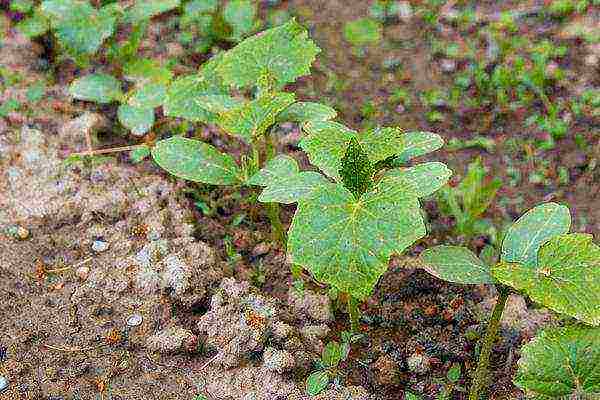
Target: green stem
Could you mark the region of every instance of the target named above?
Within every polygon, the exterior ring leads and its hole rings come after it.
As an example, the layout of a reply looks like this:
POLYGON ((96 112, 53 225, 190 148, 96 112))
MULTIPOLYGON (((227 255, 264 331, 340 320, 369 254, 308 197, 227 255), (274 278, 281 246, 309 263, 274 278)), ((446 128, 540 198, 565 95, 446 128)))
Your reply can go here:
POLYGON ((487 382, 487 378, 491 352, 496 339, 500 324, 500 320, 506 304, 510 291, 506 288, 502 287, 498 287, 499 294, 498 299, 492 313, 480 350, 480 354, 475 374, 470 390, 468 400, 480 400, 481 392, 485 389, 487 382))
POLYGON ((360 312, 358 307, 359 303, 358 299, 357 299, 350 295, 348 295, 348 311, 350 319, 351 327, 352 332, 359 332, 359 322, 360 312))
MULTIPOLYGON (((284 228, 280 218, 280 208, 278 203, 268 203, 266 205, 268 216, 270 220, 272 231, 272 235, 274 240, 279 242, 284 246, 286 242, 286 236, 284 228)), ((275 155, 275 147, 272 139, 271 134, 268 130, 264 135, 265 139, 266 153, 266 158, 265 163, 272 159, 275 155)))

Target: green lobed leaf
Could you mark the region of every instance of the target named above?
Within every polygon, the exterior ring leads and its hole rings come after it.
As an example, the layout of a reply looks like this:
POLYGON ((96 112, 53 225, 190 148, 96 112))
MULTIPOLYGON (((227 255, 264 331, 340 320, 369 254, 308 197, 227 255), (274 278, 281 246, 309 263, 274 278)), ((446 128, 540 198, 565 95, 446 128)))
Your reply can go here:
POLYGON ((492 274, 501 282, 523 291, 533 300, 557 312, 569 315, 591 325, 600 325, 600 258, 600 247, 594 244, 591 235, 576 233, 556 236, 548 240, 539 250, 537 263, 511 263, 504 261, 493 267, 492 274))
POLYGON ((118 118, 122 125, 129 129, 135 136, 142 136, 150 130, 154 124, 155 119, 154 110, 151 108, 143 108, 132 106, 128 104, 121 104, 117 111, 118 118))
POLYGON ((264 202, 276 202, 286 204, 290 204, 298 201, 302 198, 309 196, 316 188, 325 185, 329 182, 323 175, 312 171, 300 172, 296 160, 289 156, 285 155, 281 155, 269 161, 257 174, 255 174, 247 183, 251 185, 264 186, 265 188, 257 200, 264 202))
POLYGON ((240 40, 245 36, 251 33, 257 26, 257 6, 254 1, 246 0, 230 0, 223 9, 223 18, 228 25, 232 27, 232 39, 240 40))
POLYGON ((98 73, 99 74, 92 74, 79 78, 72 82, 69 88, 69 93, 76 99, 95 102, 104 104, 119 100, 123 95, 121 91, 121 85, 119 81, 111 75, 98 73))
POLYGON ((128 23, 138 23, 176 8, 180 6, 180 0, 137 0, 135 4, 129 9, 128 9, 124 20, 128 23))
POLYGON ((373 179, 374 169, 372 164, 355 137, 353 137, 347 147, 341 161, 341 168, 339 172, 345 187, 358 199, 363 194, 372 188, 373 184, 373 179))
POLYGON ((184 118, 193 122, 215 123, 219 116, 209 108, 211 104, 202 101, 203 96, 220 95, 226 95, 222 88, 215 84, 204 76, 199 74, 195 74, 178 78, 172 82, 167 91, 166 97, 163 106, 163 110, 166 116, 184 118))
POLYGON ((438 190, 446 184, 453 173, 446 165, 440 162, 428 162, 408 168, 397 168, 386 171, 385 176, 391 179, 397 179, 414 193, 418 197, 424 197, 432 194, 438 190))
POLYGON ((402 131, 397 128, 376 127, 362 132, 358 134, 359 143, 366 152, 369 158, 373 162, 377 162, 388 158, 398 153, 403 148, 402 131))
POLYGON ((275 124, 277 115, 295 101, 295 96, 291 93, 266 93, 257 99, 243 104, 235 108, 220 115, 217 122, 220 127, 230 134, 239 136, 249 142, 254 140, 259 136, 265 133, 271 126, 275 124))
POLYGON ((311 272, 317 280, 328 283, 339 290, 359 299, 363 299, 369 296, 380 277, 387 269, 390 255, 402 253, 406 248, 425 235, 425 227, 416 196, 396 180, 384 177, 373 190, 356 199, 351 192, 340 184, 328 184, 315 189, 310 196, 300 200, 290 228, 288 243, 288 249, 293 263, 300 265, 311 272))
POLYGON ((537 263, 537 254, 540 247, 543 243, 554 236, 564 234, 568 232, 571 224, 571 217, 568 207, 553 203, 546 203, 537 206, 527 212, 511 225, 505 236, 502 246, 501 261, 508 263, 519 263, 534 267, 537 263))
POLYGON ((136 59, 125 64, 123 68, 123 74, 126 79, 141 85, 142 84, 153 83, 166 85, 173 79, 173 73, 168 68, 160 66, 157 61, 150 59, 143 58, 141 59, 136 59))
POLYGON ((47 18, 38 12, 34 12, 30 17, 25 18, 17 23, 16 28, 25 36, 30 39, 40 36, 44 34, 48 31, 50 27, 50 23, 47 18))
POLYGON ((128 104, 134 107, 152 109, 161 106, 165 100, 167 88, 166 85, 158 83, 149 83, 142 85, 134 90, 128 100, 128 104))
POLYGON ((402 137, 402 151, 398 153, 396 159, 398 164, 407 162, 414 158, 437 150, 443 146, 444 142, 440 136, 434 133, 428 132, 421 132, 418 131, 414 132, 407 132, 402 137))
POLYGON ((311 396, 315 396, 322 392, 328 385, 330 380, 329 373, 326 371, 316 371, 311 374, 307 379, 306 384, 306 388, 307 394, 311 396))
POLYGON ((490 284, 494 282, 490 272, 490 267, 480 260, 475 254, 465 247, 441 245, 426 250, 421 254, 421 258, 424 264, 424 269, 431 274, 440 279, 450 282, 464 284, 490 284))
POLYGON ((241 172, 235 161, 230 155, 221 153, 214 147, 206 143, 196 140, 176 136, 157 142, 151 151, 152 157, 157 164, 171 174, 183 179, 215 185, 233 185, 241 182, 241 172))
POLYGON ((280 113, 277 117, 277 122, 281 123, 284 122, 292 122, 303 123, 311 121, 328 121, 336 118, 337 112, 332 108, 324 104, 309 102, 296 102, 280 113))
POLYGON ((307 31, 293 19, 284 25, 264 31, 245 40, 232 49, 223 54, 217 65, 218 73, 227 84, 240 88, 254 86, 265 73, 269 74, 274 80, 279 88, 288 83, 294 82, 298 77, 310 74, 310 67, 320 50, 308 36, 307 31))
POLYGON ((521 348, 521 358, 518 362, 518 368, 514 380, 515 385, 525 391, 528 396, 541 400, 560 399, 593 399, 600 395, 600 329, 580 326, 568 326, 568 327, 544 329, 530 342, 521 348))
POLYGON ((382 34, 383 28, 381 23, 371 18, 361 18, 354 21, 347 22, 344 26, 343 33, 345 39, 352 44, 356 46, 363 46, 378 43, 382 38, 382 34))

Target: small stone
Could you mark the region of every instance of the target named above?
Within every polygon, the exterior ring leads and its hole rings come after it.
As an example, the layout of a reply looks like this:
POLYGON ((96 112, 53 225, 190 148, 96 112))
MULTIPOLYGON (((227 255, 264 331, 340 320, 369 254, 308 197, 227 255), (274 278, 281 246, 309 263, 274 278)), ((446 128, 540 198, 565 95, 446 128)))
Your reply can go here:
POLYGON ((141 324, 143 321, 143 317, 139 314, 134 314, 128 317, 126 322, 129 327, 135 327, 141 325, 141 324))
POLYGON ((29 230, 21 226, 19 226, 16 231, 16 235, 18 239, 23 240, 27 240, 25 239, 29 238, 30 233, 29 230))
POLYGON ((445 73, 450 73, 455 71, 457 66, 456 61, 451 59, 441 59, 440 64, 442 71, 447 72, 445 73))
POLYGON ((282 350, 278 350, 270 347, 265 350, 263 357, 263 361, 265 368, 271 371, 276 372, 281 374, 294 368, 295 364, 295 361, 292 355, 288 351, 282 350))
POLYGON ((88 277, 90 272, 90 268, 86 266, 82 266, 78 268, 77 267, 76 274, 80 280, 85 281, 88 277))
POLYGON ((4 392, 8 387, 8 379, 3 376, 0 375, 0 393, 4 392))
POLYGON ((270 250, 270 245, 267 243, 262 242, 258 244, 254 247, 252 251, 252 255, 255 257, 261 256, 267 254, 270 250))
POLYGON ((179 327, 172 327, 163 330, 149 337, 146 342, 147 348, 153 351, 164 353, 174 353, 180 351, 184 345, 193 335, 192 331, 179 327))
POLYGON ((97 240, 93 242, 92 246, 92 250, 97 253, 100 253, 105 251, 108 250, 109 246, 110 245, 106 242, 99 240, 97 240))
POLYGON ((409 1, 399 1, 395 3, 392 11, 395 12, 398 18, 405 23, 410 21, 414 14, 413 9, 409 1))
POLYGON ((431 366, 430 360, 428 356, 424 354, 419 353, 415 353, 407 359, 407 363, 408 369, 412 372, 416 374, 425 374, 430 370, 431 366))

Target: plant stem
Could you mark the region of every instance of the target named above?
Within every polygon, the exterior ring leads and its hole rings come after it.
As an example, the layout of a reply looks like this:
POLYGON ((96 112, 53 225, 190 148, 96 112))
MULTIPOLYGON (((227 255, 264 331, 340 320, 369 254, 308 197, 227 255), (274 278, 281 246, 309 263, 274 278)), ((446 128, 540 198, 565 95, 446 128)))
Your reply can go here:
POLYGON ((352 332, 359 332, 359 321, 360 313, 358 307, 359 303, 358 299, 357 299, 350 295, 348 295, 348 311, 350 319, 352 332))
MULTIPOLYGON (((280 208, 278 203, 267 203, 266 207, 271 226, 273 239, 279 242, 284 246, 286 242, 286 237, 284 228, 280 218, 280 208)), ((267 131, 264 136, 265 138, 266 153, 266 157, 265 162, 267 162, 273 158, 275 154, 275 146, 274 146, 270 131, 267 131)))
POLYGON ((486 330, 485 336, 481 345, 478 363, 470 390, 468 400, 479 400, 481 395, 482 390, 486 387, 487 381, 488 370, 491 352, 496 339, 500 324, 500 320, 506 304, 510 292, 507 288, 498 286, 499 295, 486 330))

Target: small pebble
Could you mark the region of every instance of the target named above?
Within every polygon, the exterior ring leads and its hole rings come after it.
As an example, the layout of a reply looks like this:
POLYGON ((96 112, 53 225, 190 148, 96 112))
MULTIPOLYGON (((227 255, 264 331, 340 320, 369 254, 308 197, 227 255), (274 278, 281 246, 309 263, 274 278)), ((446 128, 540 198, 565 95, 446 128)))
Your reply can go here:
POLYGON ((138 326, 142 323, 143 319, 143 317, 139 314, 134 314, 128 317, 126 322, 129 327, 134 327, 138 326))
POLYGON ((80 280, 85 281, 88 277, 90 272, 90 268, 86 266, 81 266, 76 270, 76 274, 79 278, 80 280))
POLYGON ((109 244, 106 242, 98 240, 97 240, 93 242, 92 246, 92 250, 97 253, 103 252, 107 250, 109 248, 109 244))
POLYGON ((17 238, 21 240, 25 240, 29 237, 30 233, 29 230, 23 227, 19 226, 17 229, 16 234, 17 238))
POLYGON ((0 394, 8 388, 8 379, 3 376, 0 375, 0 394))
POLYGON ((428 356, 423 354, 415 353, 406 360, 407 362, 408 369, 412 372, 416 374, 425 374, 430 370, 431 366, 430 360, 428 356))
POLYGON ((252 254, 255 258, 256 257, 267 254, 270 250, 270 245, 267 243, 258 243, 254 248, 253 247, 252 254))
POLYGON ((442 59, 440 63, 441 68, 444 72, 449 73, 450 73, 455 71, 457 66, 456 61, 455 61, 451 59, 442 59))

